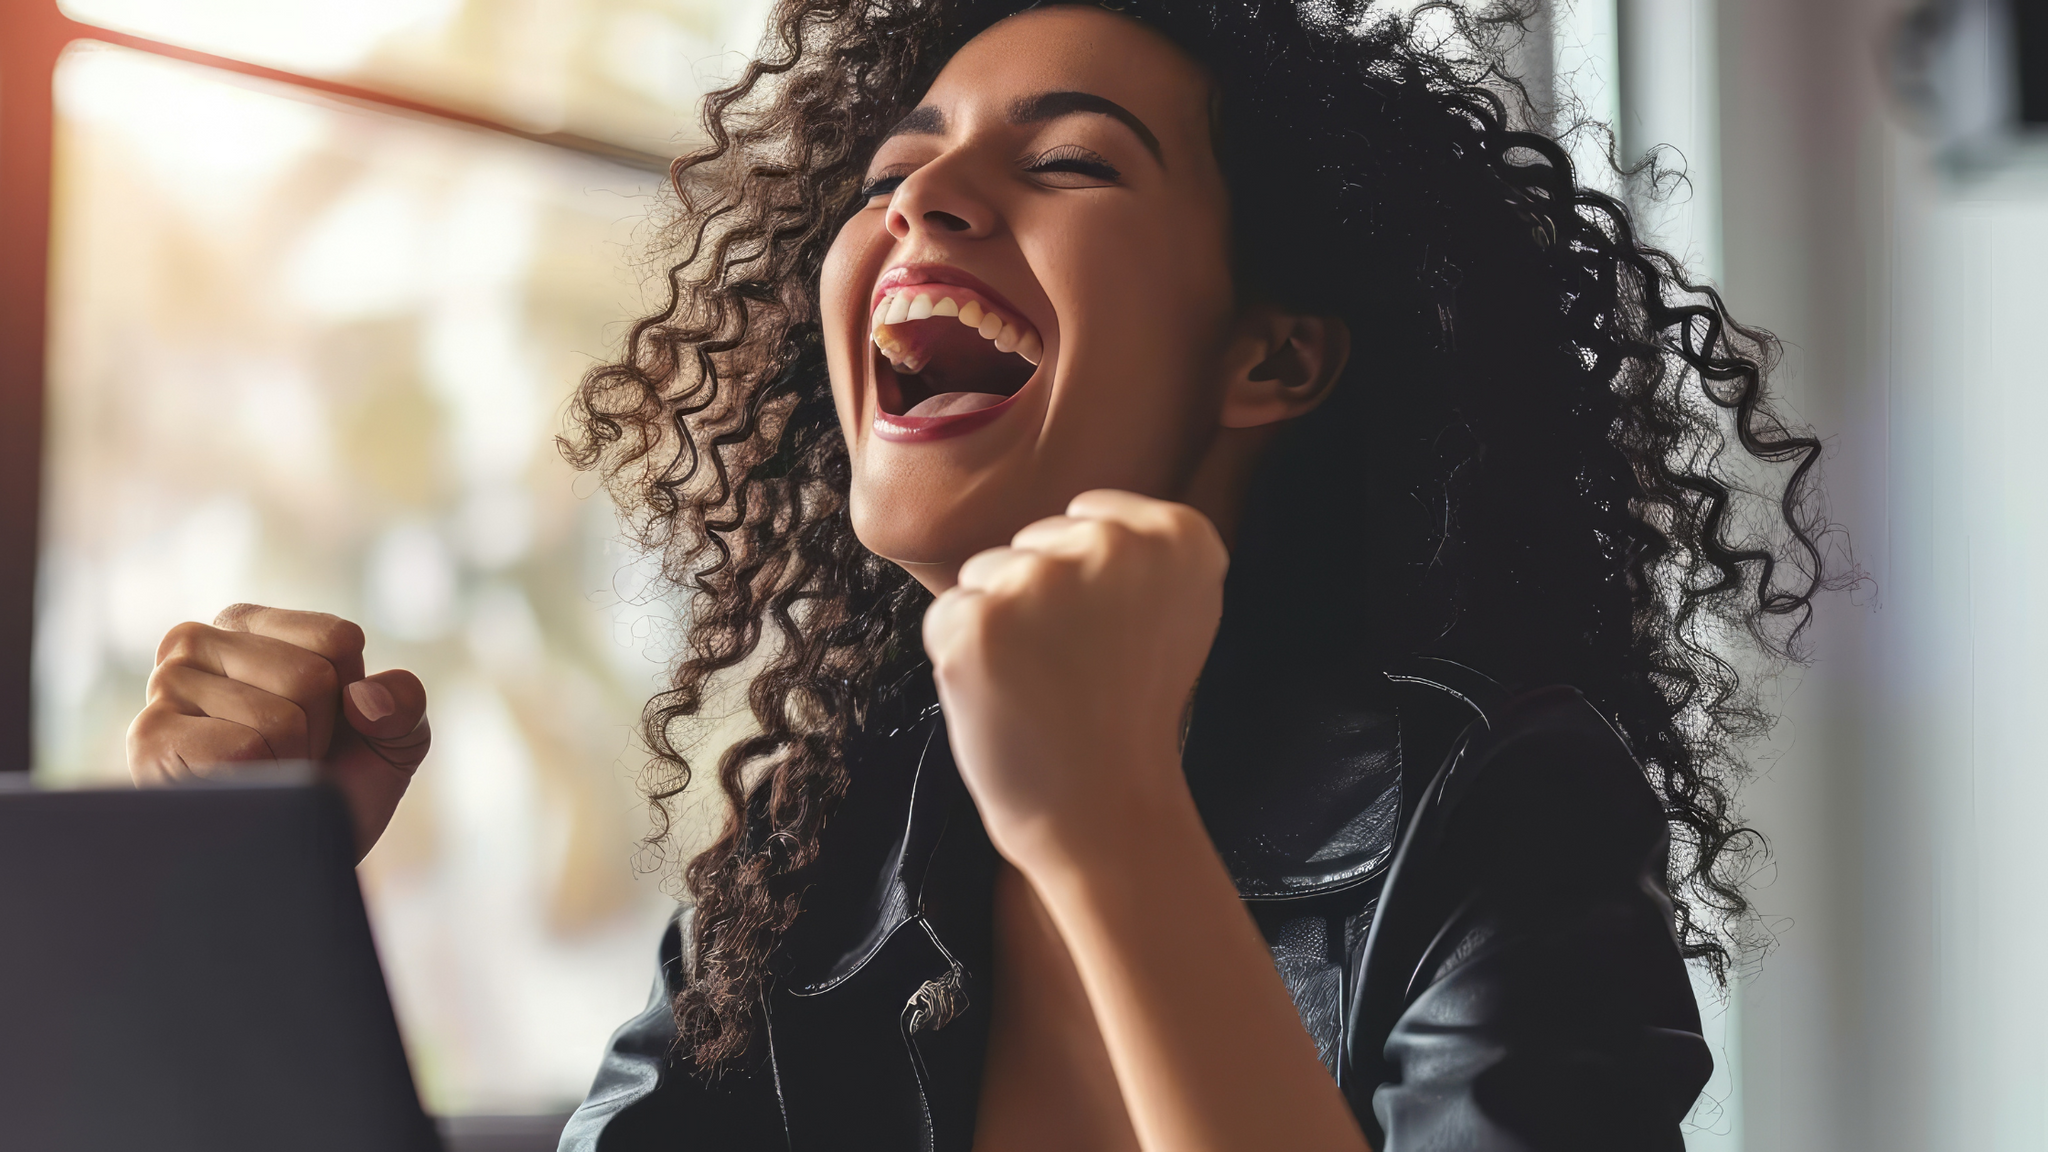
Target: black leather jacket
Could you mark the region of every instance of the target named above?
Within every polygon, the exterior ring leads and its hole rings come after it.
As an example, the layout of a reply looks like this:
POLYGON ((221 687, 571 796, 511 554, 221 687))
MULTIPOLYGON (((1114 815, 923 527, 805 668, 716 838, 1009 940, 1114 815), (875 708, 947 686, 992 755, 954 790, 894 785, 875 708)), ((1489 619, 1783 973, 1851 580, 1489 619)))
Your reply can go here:
MULTIPOLYGON (((1422 660, 1366 686, 1289 691, 1246 703, 1258 724, 1234 723, 1231 709, 1198 706, 1186 761, 1190 788, 1310 1032, 1375 1148, 1387 1152, 1682 1150, 1680 1123, 1712 1070, 1663 886, 1669 840, 1658 800, 1618 736, 1575 690, 1555 687, 1508 700, 1491 682, 1453 663, 1422 660)), ((991 885, 997 860, 953 765, 936 707, 910 722, 860 738, 847 750, 856 783, 831 821, 804 909, 777 954, 754 1049, 715 1080, 702 1080, 675 1046, 670 1007, 689 953, 687 911, 666 933, 649 1008, 617 1031, 588 1097, 563 1134, 563 1150, 970 1150, 989 1021, 991 885)))

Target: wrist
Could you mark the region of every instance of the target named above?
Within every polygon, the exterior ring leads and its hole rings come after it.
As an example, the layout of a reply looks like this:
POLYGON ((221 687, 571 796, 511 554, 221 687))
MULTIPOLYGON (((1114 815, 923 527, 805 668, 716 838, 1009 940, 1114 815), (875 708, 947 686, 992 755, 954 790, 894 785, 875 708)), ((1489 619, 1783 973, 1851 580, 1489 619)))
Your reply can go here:
POLYGON ((1108 886, 1144 888, 1154 875, 1171 875, 1185 868, 1190 859, 1215 861, 1215 851, 1182 774, 1177 756, 1152 758, 1141 767, 1126 761, 1107 765, 1093 778, 1116 783, 1092 790, 1088 803, 1078 810, 1035 820, 997 836, 998 849, 1050 900, 1057 893, 1079 893, 1108 886))

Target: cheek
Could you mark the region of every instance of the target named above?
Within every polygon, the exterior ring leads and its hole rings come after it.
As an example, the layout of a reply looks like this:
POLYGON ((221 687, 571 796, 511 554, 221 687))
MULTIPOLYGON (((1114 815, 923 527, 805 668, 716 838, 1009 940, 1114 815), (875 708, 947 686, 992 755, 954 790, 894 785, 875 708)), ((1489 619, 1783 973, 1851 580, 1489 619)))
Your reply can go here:
POLYGON ((861 212, 845 224, 829 249, 820 274, 820 316, 834 396, 843 426, 853 420, 864 366, 858 356, 866 350, 864 327, 854 319, 865 315, 862 298, 880 270, 876 266, 887 252, 887 234, 880 226, 878 213, 861 212))
POLYGON ((878 227, 863 218, 869 213, 860 213, 848 221, 841 229, 828 250, 821 272, 821 297, 828 332, 845 312, 845 306, 859 291, 860 267, 866 262, 878 227))
POLYGON ((1230 316, 1237 303, 1232 276, 1228 232, 1215 213, 1200 210, 1197 206, 1186 206, 1178 215, 1163 222, 1156 244, 1153 278, 1160 287, 1170 293, 1183 327, 1212 335, 1216 325, 1230 316))
POLYGON ((1212 385, 1234 301, 1226 251, 1209 219, 1184 211, 1080 220, 1055 234, 1040 266, 1060 269, 1057 297, 1070 302, 1061 318, 1062 330, 1073 339, 1070 363, 1099 403, 1185 406, 1212 385))
POLYGON ((1077 221, 1056 233, 1061 268, 1067 269, 1074 291, 1143 333, 1153 336, 1207 332, 1234 304, 1227 248, 1214 219, 1188 205, 1175 203, 1139 211, 1107 213, 1077 221))
POLYGON ((1064 270, 1062 330, 1072 341, 1062 352, 1063 371, 1042 450, 1045 460, 1066 485, 1127 487, 1161 497, 1174 497, 1219 424, 1223 392, 1221 367, 1234 301, 1226 250, 1212 218, 1186 210, 1075 222, 1059 237, 1054 266, 1064 270))

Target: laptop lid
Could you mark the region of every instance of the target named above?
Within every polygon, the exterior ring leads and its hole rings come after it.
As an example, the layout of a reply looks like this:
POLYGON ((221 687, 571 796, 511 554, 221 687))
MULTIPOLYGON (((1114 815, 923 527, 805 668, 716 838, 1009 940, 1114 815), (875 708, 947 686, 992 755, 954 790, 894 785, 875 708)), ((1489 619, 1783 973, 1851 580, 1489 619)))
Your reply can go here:
POLYGON ((354 874, 348 822, 339 796, 321 787, 226 786, 144 791, 0 792, 0 1145, 43 1152, 280 1152, 425 1152, 440 1146, 412 1083, 354 874))

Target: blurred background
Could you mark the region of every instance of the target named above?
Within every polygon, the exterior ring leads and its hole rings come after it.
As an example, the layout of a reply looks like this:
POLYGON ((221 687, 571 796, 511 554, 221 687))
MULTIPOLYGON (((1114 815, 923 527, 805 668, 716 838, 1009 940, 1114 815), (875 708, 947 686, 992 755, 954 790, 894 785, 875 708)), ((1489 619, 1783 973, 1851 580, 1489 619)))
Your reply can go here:
MULTIPOLYGON (((761 35, 762 0, 8 0, 0 68, 0 305, 0 520, 41 527, 0 560, 0 594, 20 592, 0 629, 0 696, 25 683, 34 740, 0 764, 57 785, 125 780, 122 739, 165 629, 241 600, 334 611, 366 625, 371 665, 412 667, 434 686, 436 742, 430 765, 361 874, 412 1060, 430 1109, 485 1131, 544 1131, 583 1094, 606 1035, 644 1001, 656 932, 673 899, 637 862, 636 717, 669 654, 673 625, 600 495, 562 463, 550 442, 576 377, 610 353, 642 301, 650 212, 668 157, 694 143, 699 95, 733 74, 761 35)), ((1784 722, 1757 750, 1742 805, 1774 850, 1754 881, 1766 937, 1728 993, 1700 984, 1719 1069, 1688 1128, 1692 1150, 2048 1149, 2048 932, 2031 903, 2048 876, 2037 825, 2048 804, 2040 723, 2048 714, 2048 467, 2036 436, 2048 423, 2048 372, 2031 338, 2048 312, 2048 75, 2043 0, 1558 0, 1522 48, 1532 91, 1600 182, 1638 201, 1650 232, 1724 292, 1737 316, 1785 338, 1776 387, 1789 412, 1826 436, 1829 508, 1870 579, 1820 606, 1810 667, 1774 683, 1784 722), (1623 179, 1599 162, 1611 145, 1626 163, 1656 151, 1673 180, 1623 179)))
POLYGON ((636 869, 638 716, 669 654, 670 628, 600 491, 562 462, 552 442, 574 380, 611 351, 641 304, 643 228, 670 154, 692 144, 698 95, 731 72, 759 37, 761 7, 704 1, 279 3, 272 0, 80 0, 62 13, 96 26, 63 48, 50 77, 53 124, 41 509, 33 651, 33 773, 50 786, 123 781, 123 740, 166 626, 243 601, 325 610, 363 623, 373 667, 412 667, 433 687, 433 762, 360 872, 415 1073, 430 1110, 445 1115, 561 1115, 582 1097, 609 1032, 645 1003, 661 921, 674 910, 661 876, 636 869), (226 65, 248 62, 337 84, 326 89, 226 65), (227 60, 181 59, 137 38, 227 60))

